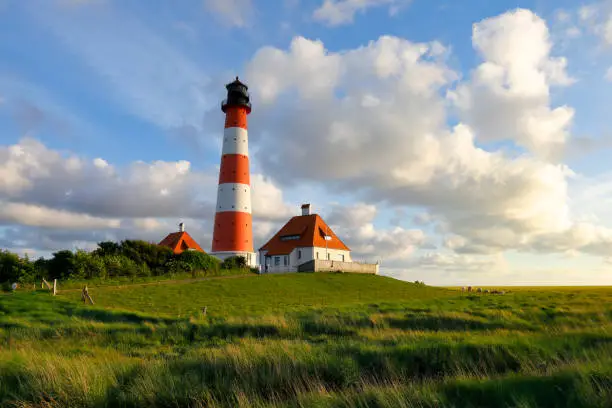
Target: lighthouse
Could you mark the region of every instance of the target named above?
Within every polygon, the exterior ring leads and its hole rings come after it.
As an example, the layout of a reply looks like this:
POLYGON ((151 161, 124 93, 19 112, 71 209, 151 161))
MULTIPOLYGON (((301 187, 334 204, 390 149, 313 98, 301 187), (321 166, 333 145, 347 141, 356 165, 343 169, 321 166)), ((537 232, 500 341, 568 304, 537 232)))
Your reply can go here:
POLYGON ((214 227, 211 253, 222 260, 232 256, 242 256, 246 258, 248 266, 257 266, 257 261, 253 241, 249 160, 248 149, 248 134, 247 117, 251 110, 250 96, 248 92, 248 87, 236 77, 235 81, 226 85, 227 97, 221 104, 221 109, 225 114, 225 125, 223 139, 214 227))

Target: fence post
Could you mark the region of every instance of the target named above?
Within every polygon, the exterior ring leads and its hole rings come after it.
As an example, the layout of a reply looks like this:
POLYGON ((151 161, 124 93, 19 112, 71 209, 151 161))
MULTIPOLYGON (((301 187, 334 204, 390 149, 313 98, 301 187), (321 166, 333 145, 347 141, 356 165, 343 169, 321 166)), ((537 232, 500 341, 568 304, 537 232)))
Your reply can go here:
POLYGON ((53 296, 57 295, 56 294, 57 288, 57 279, 54 279, 53 286, 53 296))
POLYGON ((87 299, 93 306, 94 304, 94 302, 90 295, 89 295, 87 286, 86 284, 82 291, 81 296, 82 294, 82 301, 83 299, 84 303, 87 303, 87 299))

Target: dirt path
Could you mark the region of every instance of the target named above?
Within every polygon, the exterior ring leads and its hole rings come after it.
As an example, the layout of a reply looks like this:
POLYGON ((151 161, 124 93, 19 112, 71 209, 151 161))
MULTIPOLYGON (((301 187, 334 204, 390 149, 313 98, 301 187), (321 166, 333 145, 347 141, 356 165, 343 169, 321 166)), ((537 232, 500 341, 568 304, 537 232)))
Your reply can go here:
MULTIPOLYGON (((260 276, 256 274, 247 274, 245 275, 233 275, 225 276, 207 277, 187 279, 167 280, 153 282, 137 283, 129 283, 114 285, 110 285, 88 286, 88 288, 93 289, 103 288, 124 289, 137 286, 144 286, 161 285, 170 284, 191 283, 214 280, 224 279, 247 278, 260 276)), ((73 289, 61 289, 57 290, 58 294, 69 292, 74 292, 81 291, 83 288, 77 288, 73 289)))

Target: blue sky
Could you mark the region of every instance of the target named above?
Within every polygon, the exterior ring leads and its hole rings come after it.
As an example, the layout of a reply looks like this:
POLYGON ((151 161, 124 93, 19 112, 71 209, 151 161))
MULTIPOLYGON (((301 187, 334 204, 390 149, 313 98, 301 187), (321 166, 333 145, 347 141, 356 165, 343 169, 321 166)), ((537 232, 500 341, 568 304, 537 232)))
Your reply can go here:
POLYGON ((219 106, 225 84, 238 74, 251 86, 253 105, 250 132, 256 227, 260 245, 305 201, 312 201, 362 259, 382 259, 389 275, 438 283, 612 283, 607 249, 612 242, 611 212, 607 211, 610 143, 610 87, 605 73, 612 64, 612 41, 602 29, 612 14, 610 1, 518 1, 292 0, 257 2, 248 0, 124 1, 110 0, 0 0, 0 172, 9 181, 0 184, 2 247, 44 256, 62 246, 91 248, 100 238, 123 239, 129 236, 157 241, 184 219, 204 248, 208 248, 223 119, 219 106), (478 72, 520 76, 501 92, 494 78, 478 72), (360 97, 375 102, 375 108, 356 107, 360 97), (9 146, 20 146, 28 154, 18 155, 9 146), (69 161, 70 156, 81 158, 80 166, 69 161))

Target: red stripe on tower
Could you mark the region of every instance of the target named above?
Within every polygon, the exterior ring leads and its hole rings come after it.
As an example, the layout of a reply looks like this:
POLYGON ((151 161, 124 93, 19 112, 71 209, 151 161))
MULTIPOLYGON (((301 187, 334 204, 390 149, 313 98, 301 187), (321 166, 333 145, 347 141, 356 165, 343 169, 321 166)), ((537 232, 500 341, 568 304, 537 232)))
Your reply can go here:
POLYGON ((226 114, 222 150, 212 247, 212 253, 219 258, 224 259, 230 256, 244 256, 252 267, 257 265, 256 256, 254 252, 252 226, 250 180, 248 148, 248 135, 247 116, 251 111, 250 97, 248 91, 248 87, 236 77, 235 81, 227 85, 227 99, 222 102, 222 111, 226 114))

